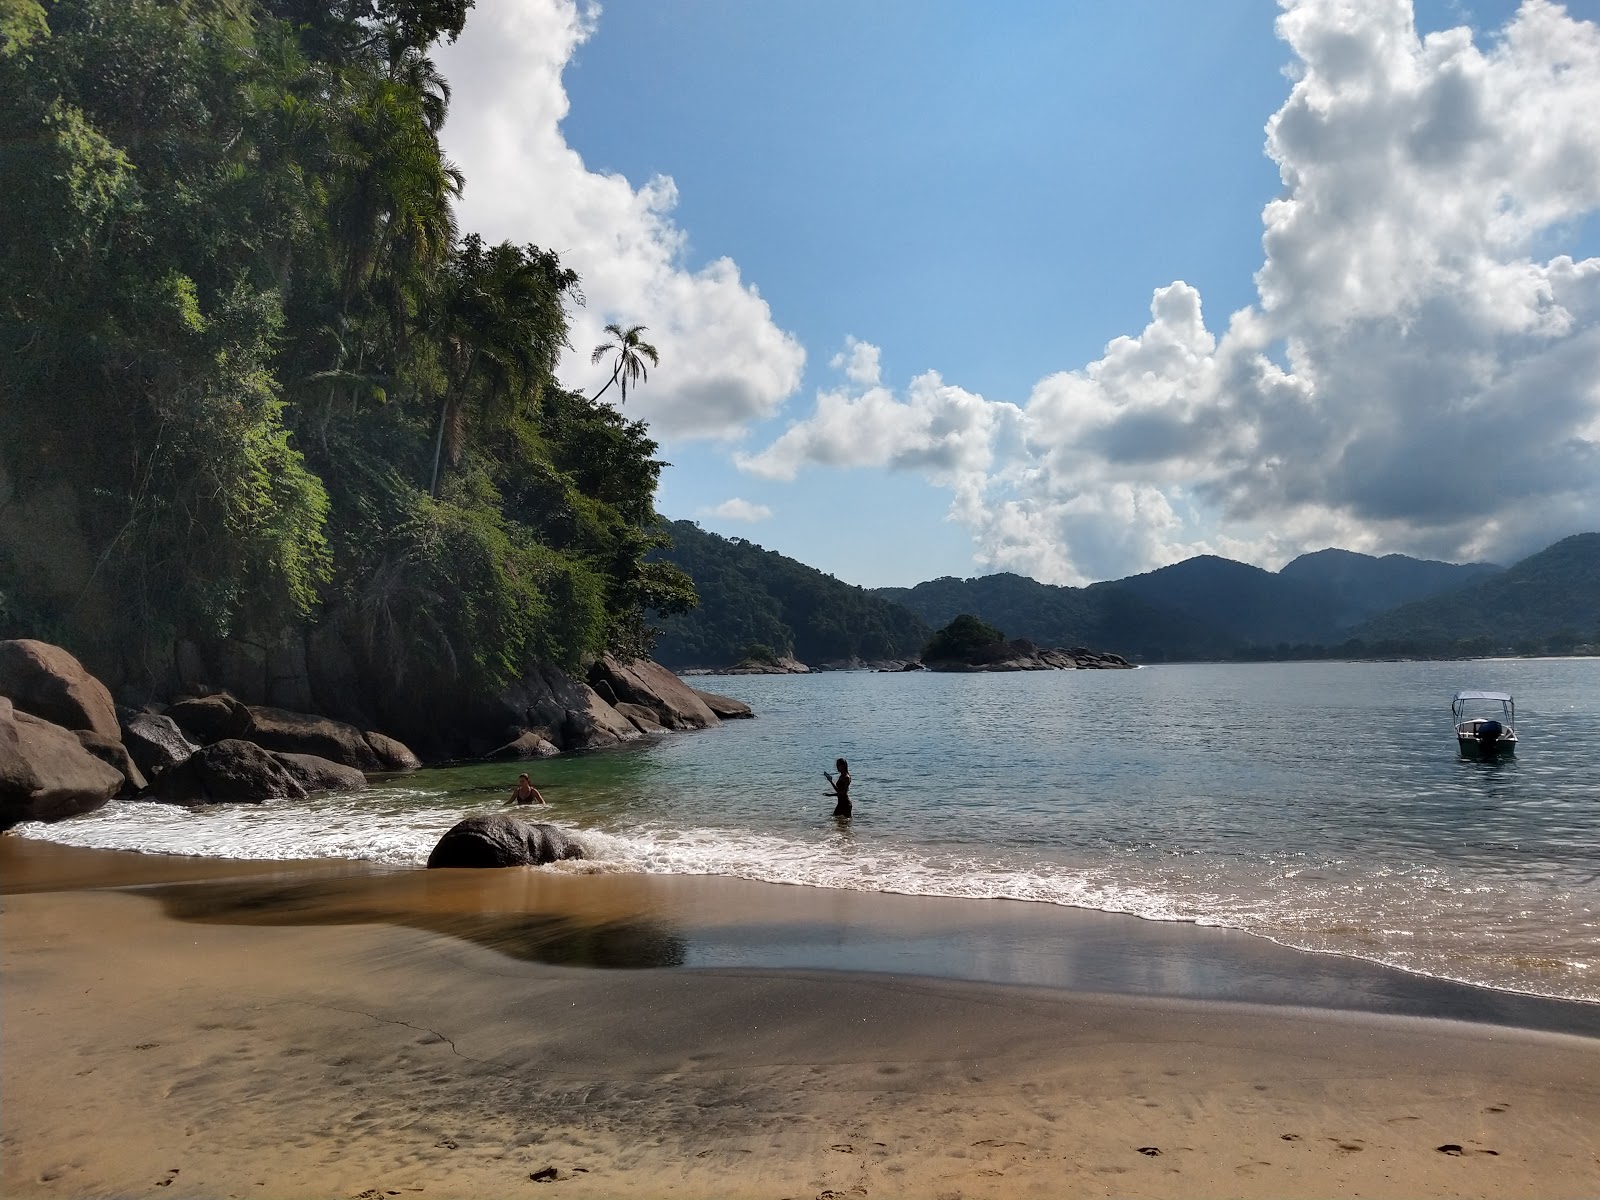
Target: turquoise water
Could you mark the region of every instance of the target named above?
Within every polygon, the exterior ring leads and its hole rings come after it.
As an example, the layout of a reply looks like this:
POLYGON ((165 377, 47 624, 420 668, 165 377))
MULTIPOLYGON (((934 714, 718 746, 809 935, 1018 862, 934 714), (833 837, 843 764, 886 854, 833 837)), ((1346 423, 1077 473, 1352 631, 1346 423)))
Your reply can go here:
MULTIPOLYGON (((825 887, 1026 900, 1237 928, 1304 949, 1354 955, 1424 974, 1542 995, 1600 1001, 1600 659, 1420 663, 1178 665, 1123 672, 1051 672, 1017 675, 841 674, 696 680, 751 703, 760 717, 627 749, 536 763, 534 779, 553 805, 547 818, 580 831, 592 861, 553 868, 714 874, 825 887), (1450 722, 1449 697, 1460 688, 1506 689, 1517 696, 1520 746, 1516 757, 1484 762, 1459 756, 1450 722), (839 755, 851 760, 856 819, 835 823, 823 773, 839 755)), ((72 844, 247 858, 348 857, 415 865, 454 819, 502 801, 518 767, 478 765, 418 772, 359 794, 322 796, 303 803, 190 810, 130 803, 26 834, 72 844)))

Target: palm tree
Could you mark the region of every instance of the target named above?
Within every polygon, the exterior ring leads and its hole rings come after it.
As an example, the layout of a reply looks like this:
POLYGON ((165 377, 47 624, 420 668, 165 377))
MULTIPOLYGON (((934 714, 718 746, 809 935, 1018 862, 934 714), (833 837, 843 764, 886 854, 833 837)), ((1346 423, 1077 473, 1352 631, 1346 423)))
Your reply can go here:
POLYGON ((622 401, 625 405, 629 384, 648 379, 648 374, 643 361, 647 358, 652 366, 659 366, 658 350, 652 345, 641 340, 640 335, 647 327, 642 325, 629 326, 625 331, 619 324, 611 323, 605 326, 605 330, 613 339, 596 347, 591 356, 591 364, 597 364, 609 353, 616 352, 613 374, 610 380, 592 400, 597 401, 612 385, 620 380, 622 401))

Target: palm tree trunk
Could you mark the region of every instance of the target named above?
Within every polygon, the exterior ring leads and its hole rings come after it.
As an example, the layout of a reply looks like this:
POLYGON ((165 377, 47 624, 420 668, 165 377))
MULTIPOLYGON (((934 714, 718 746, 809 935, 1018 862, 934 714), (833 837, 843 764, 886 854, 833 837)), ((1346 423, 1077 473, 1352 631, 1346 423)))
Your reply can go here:
POLYGON ((439 478, 443 438, 450 405, 450 398, 448 391, 441 405, 441 414, 433 456, 432 473, 429 490, 430 499, 437 499, 437 489, 439 478))
POLYGON ((620 364, 611 378, 601 391, 591 398, 591 402, 596 402, 617 380, 621 371, 620 364))

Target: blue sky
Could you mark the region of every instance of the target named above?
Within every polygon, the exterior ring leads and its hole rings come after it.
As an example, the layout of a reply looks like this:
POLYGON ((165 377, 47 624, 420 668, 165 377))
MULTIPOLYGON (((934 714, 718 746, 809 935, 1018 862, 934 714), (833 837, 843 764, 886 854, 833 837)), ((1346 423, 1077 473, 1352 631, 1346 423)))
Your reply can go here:
MULTIPOLYGON (((1285 12, 1261 0, 1103 4, 611 2, 596 10, 548 0, 480 0, 461 42, 439 53, 456 93, 445 144, 469 175, 462 227, 557 248, 584 277, 590 301, 574 337, 585 352, 603 320, 646 323, 664 358, 626 407, 651 423, 669 460, 658 507, 872 586, 1010 568, 1061 583, 1112 577, 1211 551, 1271 566, 1323 544, 1451 558, 1510 557, 1600 521, 1600 409, 1595 271, 1560 266, 1595 255, 1596 186, 1565 177, 1600 152, 1600 45, 1594 4, 1533 5, 1507 39, 1515 4, 1438 4, 1364 3, 1305 0, 1285 12), (1537 410, 1524 447, 1474 438, 1491 409, 1537 410), (1288 197, 1276 254, 1263 253, 1263 207, 1288 197), (1451 481, 1483 475, 1491 500, 1476 500, 1451 481), (1269 158, 1267 124, 1283 108, 1287 117, 1269 158), (1178 281, 1161 315, 1152 320, 1153 295, 1178 281), (1464 344, 1488 357, 1463 375, 1464 344), (1271 302, 1255 281, 1270 258, 1271 302)), ((584 352, 563 365, 569 384, 596 387, 584 352)))

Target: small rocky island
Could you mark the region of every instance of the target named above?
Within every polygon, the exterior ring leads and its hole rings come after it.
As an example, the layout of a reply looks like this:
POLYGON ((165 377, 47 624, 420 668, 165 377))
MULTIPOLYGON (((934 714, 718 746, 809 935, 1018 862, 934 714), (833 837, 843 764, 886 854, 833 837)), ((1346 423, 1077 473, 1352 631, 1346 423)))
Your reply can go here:
POLYGON ((1082 647, 1060 648, 1042 648, 1027 639, 1007 640, 1001 631, 969 614, 961 614, 936 633, 923 650, 922 665, 929 670, 943 672, 997 672, 1082 669, 1131 669, 1135 666, 1116 654, 1082 647))

